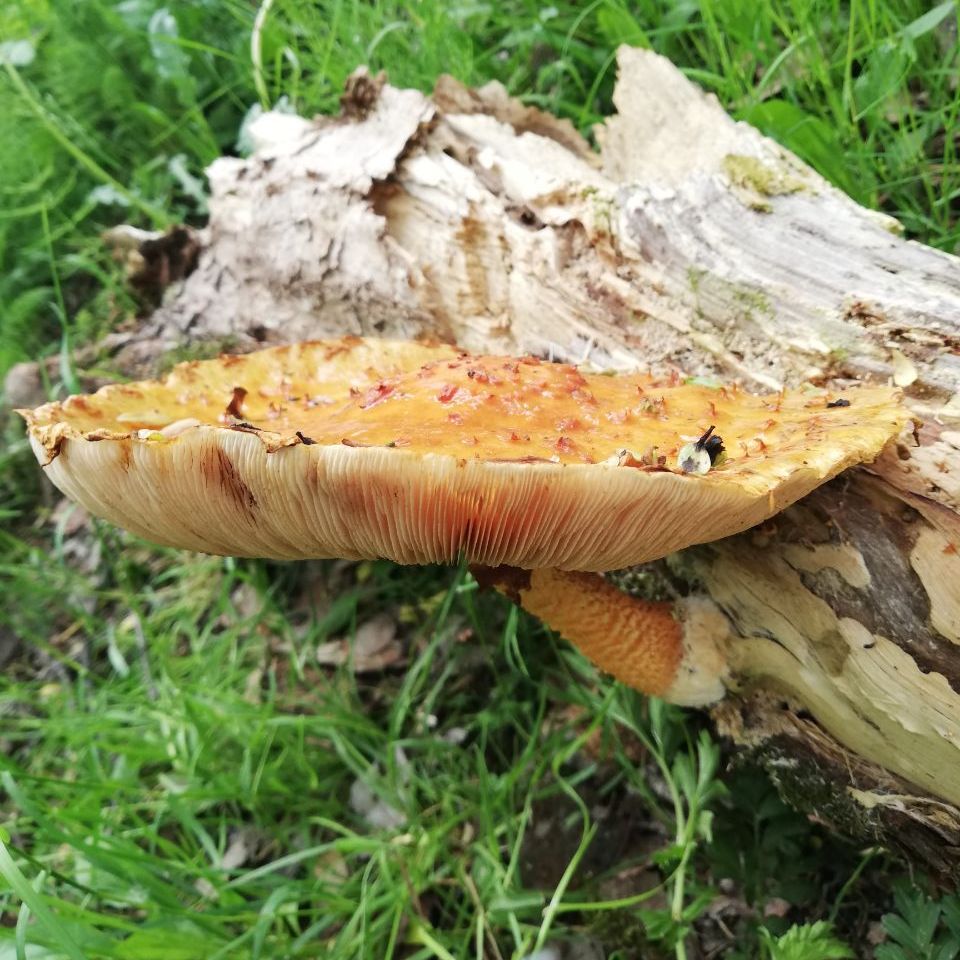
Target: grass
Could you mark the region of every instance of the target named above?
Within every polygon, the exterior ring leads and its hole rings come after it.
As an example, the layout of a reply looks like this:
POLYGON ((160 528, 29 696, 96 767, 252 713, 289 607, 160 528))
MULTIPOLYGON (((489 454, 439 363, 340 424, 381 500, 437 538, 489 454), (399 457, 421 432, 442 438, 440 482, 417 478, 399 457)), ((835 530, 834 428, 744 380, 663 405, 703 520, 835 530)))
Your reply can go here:
MULTIPOLYGON (((601 944, 607 958, 714 955, 794 960, 863 955, 870 924, 887 935, 879 960, 958 954, 960 900, 930 897, 881 852, 847 846, 785 807, 758 771, 732 767, 699 719, 598 679, 578 657, 500 599, 479 594, 465 570, 403 569, 385 563, 276 565, 215 559, 160 550, 63 510, 40 481, 19 427, 9 423, 0 452, 0 659, 9 647, 0 692, 0 958, 530 957, 589 956, 585 943, 601 944), (353 633, 380 613, 396 625, 402 663, 372 674, 316 664, 317 644, 353 633)), ((909 235, 949 251, 958 248, 957 15, 953 5, 895 0, 787 0, 776 5, 660 0, 535 3, 332 0, 263 4, 256 68, 249 48, 257 10, 246 2, 23 0, 0 11, 0 372, 21 359, 60 355, 50 395, 71 387, 70 347, 91 342, 139 309, 97 237, 120 220, 152 226, 204 219, 203 167, 217 155, 235 150, 246 112, 281 100, 300 112, 334 111, 344 78, 359 62, 386 69, 395 83, 428 88, 443 70, 474 84, 496 77, 523 99, 570 118, 585 131, 611 109, 614 48, 623 42, 653 47, 669 56, 734 112, 783 142, 861 202, 898 216, 909 235)))

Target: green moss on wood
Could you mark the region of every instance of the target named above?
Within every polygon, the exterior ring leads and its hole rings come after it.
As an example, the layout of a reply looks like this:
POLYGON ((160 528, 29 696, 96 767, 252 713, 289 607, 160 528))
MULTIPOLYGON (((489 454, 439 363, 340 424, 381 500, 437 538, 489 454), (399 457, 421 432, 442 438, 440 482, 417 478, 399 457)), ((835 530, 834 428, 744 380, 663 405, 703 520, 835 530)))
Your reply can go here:
POLYGON ((836 779, 828 774, 811 758, 800 755, 797 743, 775 736, 750 752, 749 759, 762 766, 776 786, 783 800, 795 809, 829 823, 841 834, 858 841, 873 843, 883 839, 884 829, 880 819, 856 800, 836 779))
POLYGON ((744 155, 728 154, 723 159, 723 168, 733 185, 740 190, 742 198, 751 209, 766 213, 772 212, 772 206, 767 198, 795 193, 805 188, 804 181, 783 169, 779 169, 767 164, 755 157, 744 155))
POLYGON ((237 339, 231 335, 220 338, 216 338, 192 342, 185 342, 168 351, 158 362, 157 376, 161 376, 167 373, 177 364, 190 361, 212 359, 224 353, 235 352, 237 345, 237 339))

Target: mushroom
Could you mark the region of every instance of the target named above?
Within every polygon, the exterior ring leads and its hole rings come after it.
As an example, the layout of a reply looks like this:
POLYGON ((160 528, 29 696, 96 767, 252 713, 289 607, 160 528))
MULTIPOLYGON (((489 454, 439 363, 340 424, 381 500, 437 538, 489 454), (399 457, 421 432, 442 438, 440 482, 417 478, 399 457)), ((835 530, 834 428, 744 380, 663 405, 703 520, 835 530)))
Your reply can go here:
POLYGON ((106 386, 97 392, 23 411, 34 451, 54 484, 93 513, 158 543, 218 554, 272 558, 388 558, 401 563, 454 562, 465 555, 480 581, 499 588, 550 625, 611 674, 640 690, 690 705, 709 702, 723 694, 725 619, 709 601, 692 597, 675 605, 636 601, 597 574, 655 559, 681 548, 737 533, 769 517, 850 465, 873 458, 909 419, 895 389, 861 386, 847 407, 804 390, 760 396, 698 380, 584 372, 572 365, 522 358, 471 355, 449 346, 347 337, 180 364, 163 380, 106 386))

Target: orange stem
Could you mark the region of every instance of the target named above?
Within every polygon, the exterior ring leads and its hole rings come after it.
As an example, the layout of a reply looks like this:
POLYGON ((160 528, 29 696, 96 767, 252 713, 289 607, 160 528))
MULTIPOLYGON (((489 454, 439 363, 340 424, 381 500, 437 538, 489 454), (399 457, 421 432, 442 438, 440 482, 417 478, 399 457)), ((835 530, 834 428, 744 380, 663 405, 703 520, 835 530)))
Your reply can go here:
POLYGON ((583 654, 600 668, 624 683, 644 693, 663 696, 675 678, 683 655, 682 625, 674 617, 672 604, 643 601, 631 597, 596 574, 543 569, 527 571, 501 567, 474 572, 482 584, 497 588, 580 649, 583 654))
POLYGON ((571 642, 598 667, 634 689, 684 705, 704 705, 722 697, 726 663, 722 647, 729 627, 722 613, 706 598, 688 598, 676 604, 638 600, 617 588, 597 574, 546 569, 526 570, 503 566, 495 568, 476 566, 472 571, 482 586, 494 587, 571 642))

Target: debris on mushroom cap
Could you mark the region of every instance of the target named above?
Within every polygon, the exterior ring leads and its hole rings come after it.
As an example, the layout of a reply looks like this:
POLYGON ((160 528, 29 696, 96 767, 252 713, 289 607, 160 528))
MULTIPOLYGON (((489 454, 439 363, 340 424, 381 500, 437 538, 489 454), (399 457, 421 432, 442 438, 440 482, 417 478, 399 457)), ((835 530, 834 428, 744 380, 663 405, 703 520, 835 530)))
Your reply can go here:
POLYGON ((94 513, 157 542, 216 553, 291 559, 309 557, 387 557, 402 562, 449 562, 463 554, 476 563, 589 570, 621 568, 742 530, 776 512, 849 465, 873 458, 909 418, 895 389, 862 386, 851 407, 827 409, 827 398, 791 390, 769 397, 634 374, 601 375, 531 358, 473 356, 445 346, 346 337, 182 364, 163 380, 118 385, 25 412, 34 450, 53 482, 94 513), (688 474, 675 465, 683 437, 699 437, 708 460, 720 435, 728 455, 704 475, 688 474))
POLYGON ((717 463, 720 456, 726 451, 722 440, 718 435, 714 434, 715 426, 711 425, 699 439, 683 446, 678 455, 678 465, 684 473, 705 474, 717 463))

